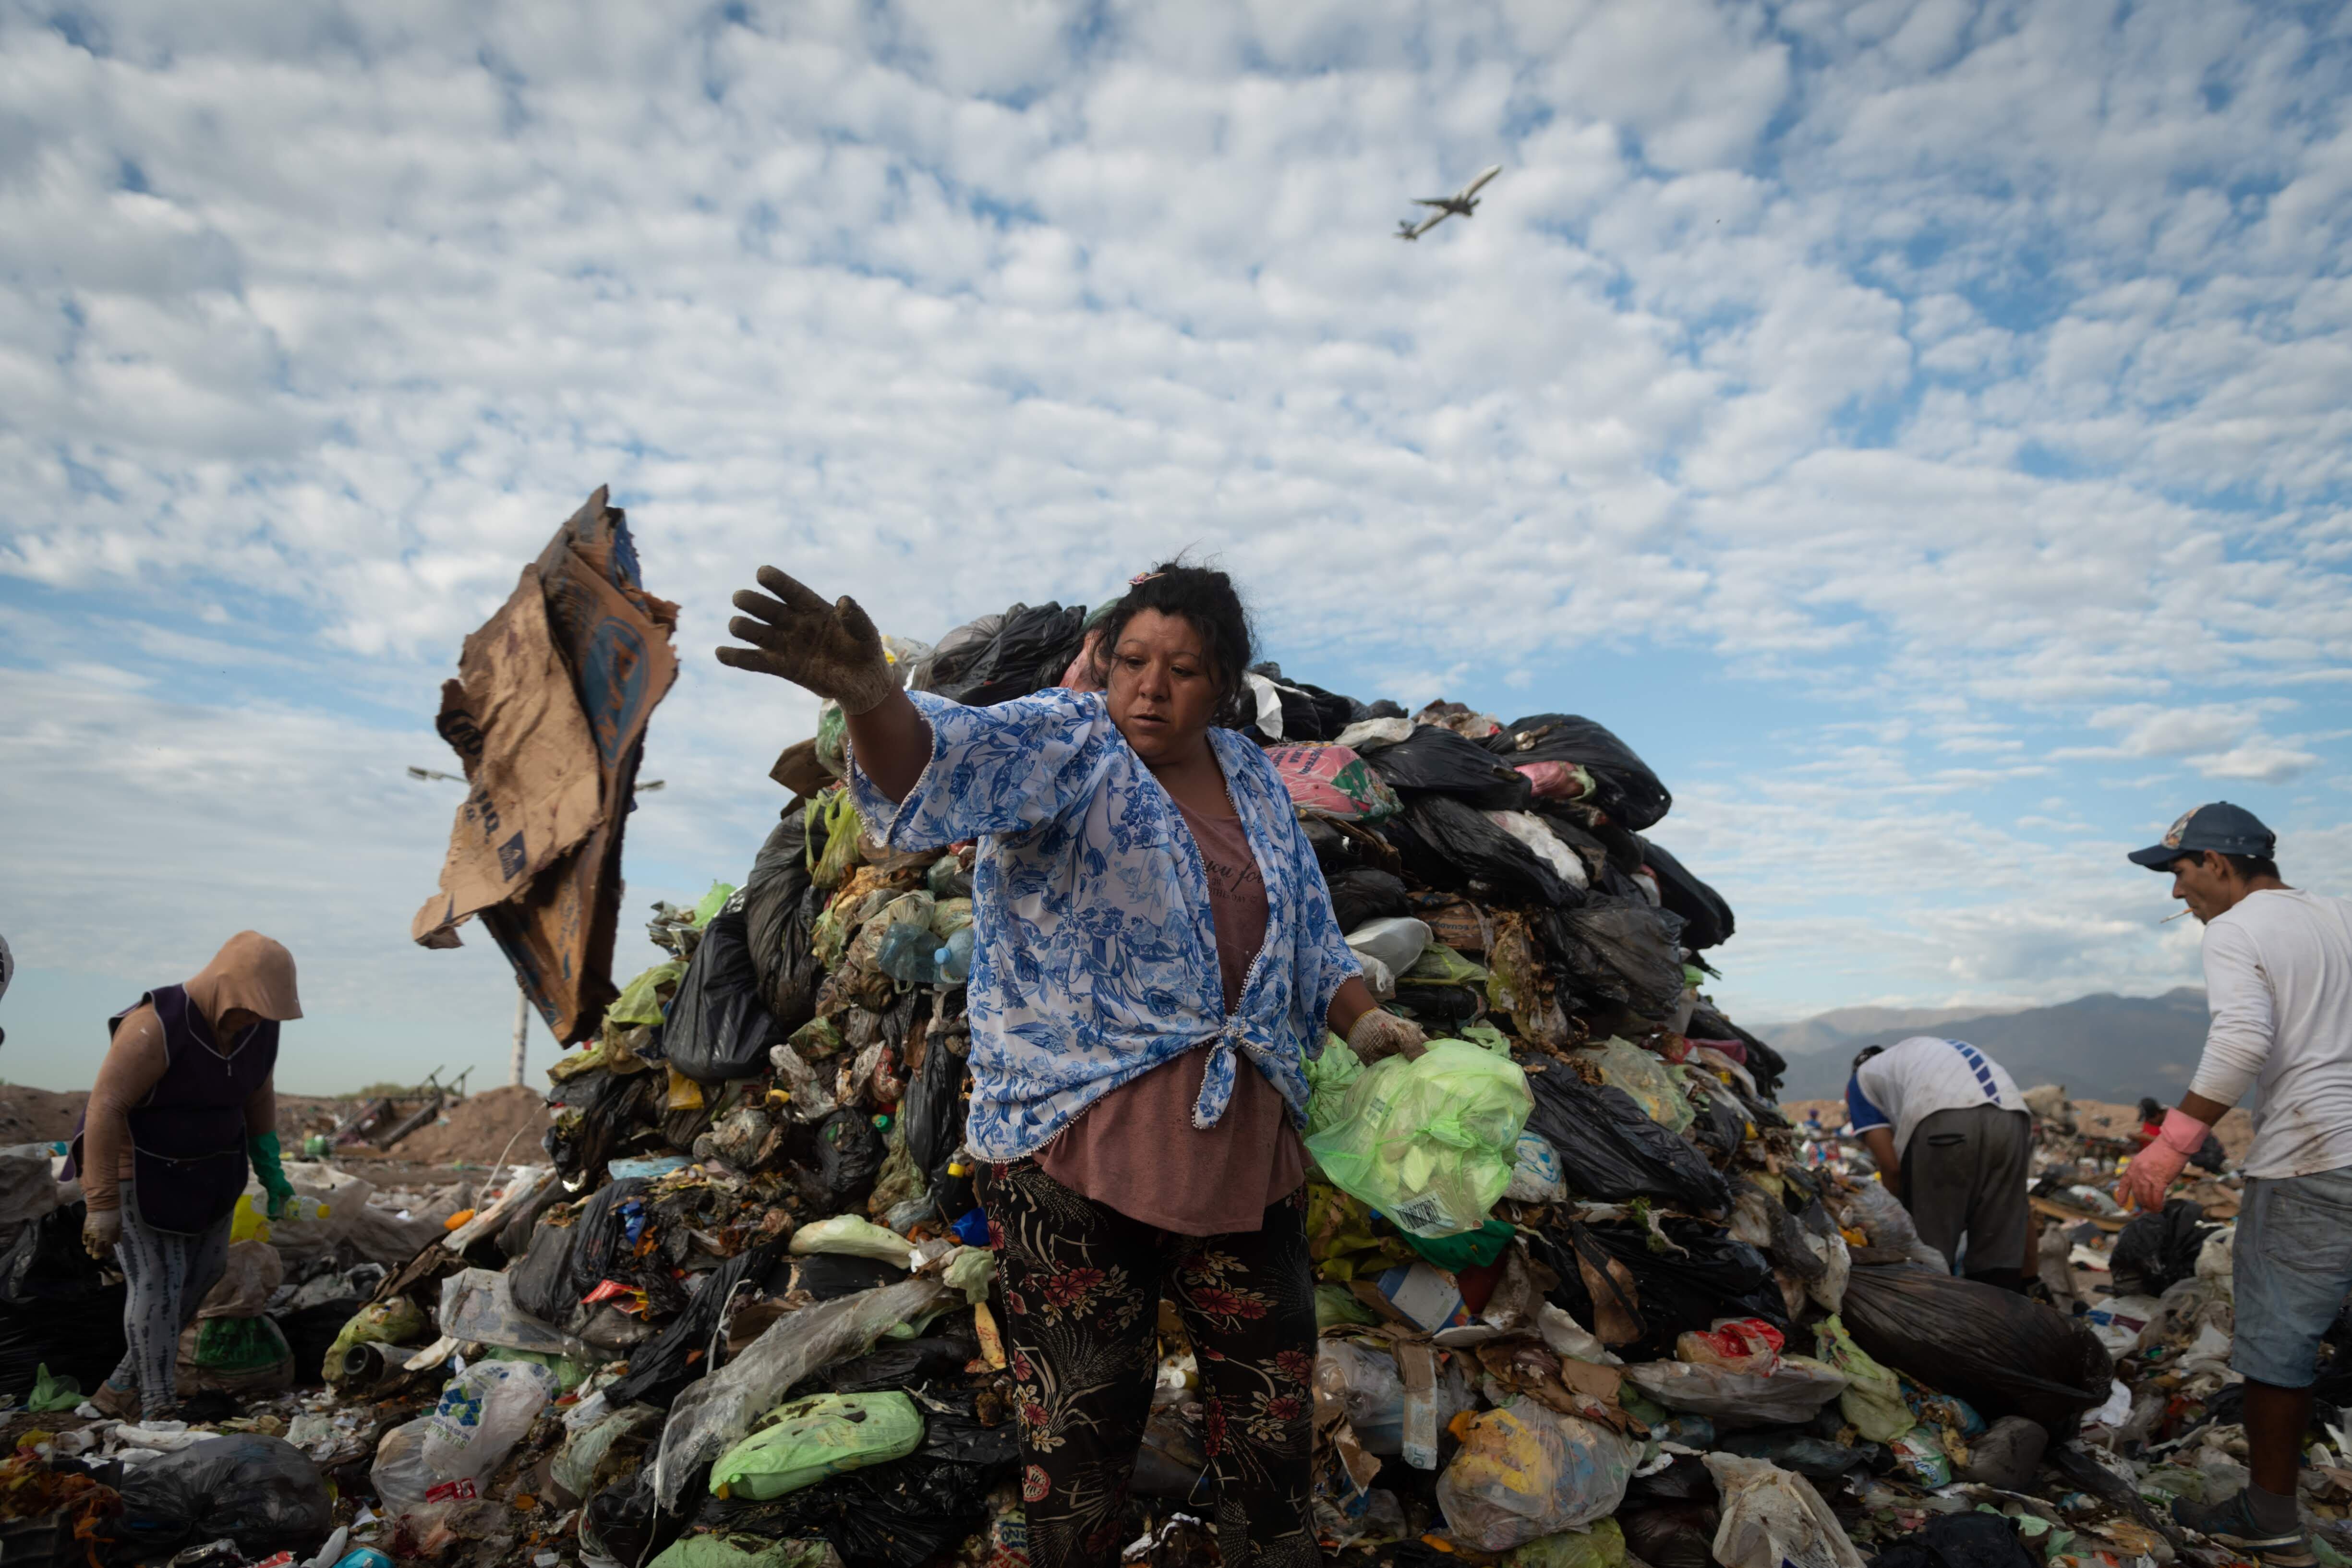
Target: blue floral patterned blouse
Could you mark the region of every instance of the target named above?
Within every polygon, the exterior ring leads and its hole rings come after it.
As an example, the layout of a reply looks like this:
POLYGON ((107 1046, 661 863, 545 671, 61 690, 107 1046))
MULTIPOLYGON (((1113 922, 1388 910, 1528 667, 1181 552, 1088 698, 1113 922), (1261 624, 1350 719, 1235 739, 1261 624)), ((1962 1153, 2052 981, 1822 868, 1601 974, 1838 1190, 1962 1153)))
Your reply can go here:
POLYGON ((1327 1013, 1339 986, 1360 969, 1339 932, 1322 875, 1281 780, 1255 744, 1227 729, 1208 733, 1265 884, 1268 903, 1266 934, 1233 1016, 1224 1010, 1208 889, 1199 850, 1172 800, 1114 726, 1104 695, 1054 689, 992 707, 971 708, 920 691, 908 693, 932 729, 932 758, 904 802, 893 805, 851 762, 850 786, 860 812, 896 850, 981 840, 973 878, 975 947, 968 985, 973 1082, 967 1141, 979 1157, 1004 1161, 1036 1152, 1100 1097, 1196 1046, 1215 1042, 1193 1115, 1196 1127, 1214 1125, 1229 1103, 1243 1055, 1276 1087, 1302 1127, 1308 1091, 1301 1063, 1320 1051, 1327 1013))

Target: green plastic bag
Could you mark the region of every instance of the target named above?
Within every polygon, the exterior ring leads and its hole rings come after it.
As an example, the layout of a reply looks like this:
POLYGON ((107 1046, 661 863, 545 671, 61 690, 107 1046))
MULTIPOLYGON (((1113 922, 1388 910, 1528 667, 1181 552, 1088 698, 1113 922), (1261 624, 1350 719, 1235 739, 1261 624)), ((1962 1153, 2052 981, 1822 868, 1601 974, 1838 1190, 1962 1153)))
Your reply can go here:
POLYGON ((431 1325, 424 1311, 404 1295, 362 1307, 343 1327, 326 1352, 323 1363, 325 1379, 331 1386, 341 1383, 345 1360, 351 1349, 364 1342, 382 1342, 401 1345, 421 1343, 429 1334, 431 1325))
POLYGON ((1339 1118, 1348 1089, 1363 1074, 1364 1067, 1344 1040, 1336 1035, 1327 1035, 1322 1054, 1301 1064, 1309 1087, 1307 1130, 1310 1135, 1323 1131, 1339 1118))
POLYGON ((569 1358, 560 1355, 494 1346, 484 1351, 482 1360, 527 1363, 543 1367, 556 1377, 558 1397, 573 1393, 585 1382, 590 1373, 590 1369, 569 1358))
POLYGON ((737 889, 733 885, 715 880, 710 888, 696 905, 694 915, 694 925, 698 928, 707 927, 711 918, 722 909, 737 889))
POLYGON ((1489 978, 1488 972, 1450 946, 1433 941, 1426 945, 1418 959, 1397 977, 1400 987, 1418 985, 1485 987, 1489 978))
POLYGON ((33 1413, 48 1414, 71 1411, 80 1404, 84 1397, 75 1378, 53 1377, 46 1364, 38 1365, 36 1383, 27 1401, 27 1408, 33 1413))
POLYGON ((1681 1133, 1696 1120, 1696 1111, 1663 1060, 1651 1052, 1613 1037, 1601 1046, 1576 1054, 1599 1068, 1606 1082, 1629 1093, 1651 1119, 1674 1132, 1681 1133))
POLYGON ((670 960, 644 970, 628 983, 617 999, 605 1009, 605 1023, 627 1026, 660 1024, 663 1018, 662 989, 667 988, 673 992, 685 974, 685 964, 670 960))
POLYGON ((193 1358, 195 1366, 207 1372, 228 1375, 265 1371, 291 1357, 291 1349, 275 1322, 264 1316, 246 1319, 218 1318, 200 1321, 193 1358))
POLYGON ((1904 1398, 1897 1375, 1868 1355, 1851 1336, 1839 1317, 1832 1315, 1816 1326, 1817 1356, 1848 1378, 1848 1385, 1840 1397, 1841 1415, 1867 1440, 1889 1444, 1910 1429, 1915 1419, 1904 1398))
POLYGON ((1457 1274, 1465 1268, 1490 1265, 1502 1256, 1517 1231, 1508 1221, 1489 1218, 1478 1228, 1445 1237, 1428 1237, 1408 1234, 1406 1239, 1418 1254, 1440 1269, 1457 1274))
POLYGON ((1509 1038, 1492 1024, 1480 1020, 1454 1026, 1454 1036, 1496 1054, 1508 1058, 1511 1047, 1509 1038))
POLYGON ((709 1484, 714 1497, 763 1501, 781 1497, 835 1475, 904 1457, 921 1444, 925 1427, 920 1414, 907 1394, 895 1392, 818 1395, 788 1403, 763 1418, 766 1424, 725 1453, 712 1468, 709 1484))
POLYGON ((1560 1531, 1513 1548, 1501 1561, 1509 1568, 1618 1568, 1626 1561, 1627 1550, 1622 1530, 1614 1517, 1603 1519, 1584 1531, 1560 1531))
POLYGON ((860 816, 845 788, 812 798, 803 816, 813 850, 822 828, 823 851, 810 858, 812 885, 828 891, 838 887, 862 858, 857 841, 862 826, 860 816))
POLYGON ((845 778, 847 773, 845 714, 837 701, 828 700, 821 705, 816 739, 816 759, 820 766, 835 778, 845 778))
POLYGON ((1524 1075, 1515 1064, 1464 1041, 1438 1039, 1415 1061, 1391 1056, 1374 1064, 1352 1083, 1332 1124, 1306 1139, 1307 1146, 1332 1184, 1379 1211, 1400 1229, 1423 1237, 1445 1237, 1478 1228, 1509 1182, 1516 1160, 1516 1144, 1533 1103, 1524 1075))
POLYGON ((652 1561, 650 1568, 824 1568, 840 1561, 825 1540, 770 1540, 754 1535, 694 1534, 679 1539, 652 1561))

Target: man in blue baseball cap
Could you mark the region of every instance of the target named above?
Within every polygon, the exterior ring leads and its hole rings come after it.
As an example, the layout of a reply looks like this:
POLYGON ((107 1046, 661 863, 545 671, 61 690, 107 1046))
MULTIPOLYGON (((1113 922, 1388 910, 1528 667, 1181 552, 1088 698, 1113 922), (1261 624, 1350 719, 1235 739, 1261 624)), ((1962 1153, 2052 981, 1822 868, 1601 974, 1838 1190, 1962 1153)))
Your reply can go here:
POLYGON ((2208 1505, 2174 1504, 2179 1522, 2276 1568, 2307 1568, 2317 1561, 2298 1518, 2296 1496, 2303 1438, 2311 1418, 2317 1346, 2352 1291, 2352 904, 2288 887, 2278 872, 2274 836, 2250 811, 2225 802, 2199 806, 2176 821, 2159 844, 2129 854, 2133 862, 2173 876, 2173 892, 2203 924, 2202 954, 2210 1019, 2207 1042, 2189 1092, 2120 1179, 2117 1195, 2144 1209, 2161 1209, 2168 1189, 2218 1121, 2252 1086, 2258 1089, 2254 1141, 2243 1163, 2247 1183, 2233 1249, 2234 1330, 2231 1365, 2243 1376, 2251 1480, 2243 1492, 2208 1505))

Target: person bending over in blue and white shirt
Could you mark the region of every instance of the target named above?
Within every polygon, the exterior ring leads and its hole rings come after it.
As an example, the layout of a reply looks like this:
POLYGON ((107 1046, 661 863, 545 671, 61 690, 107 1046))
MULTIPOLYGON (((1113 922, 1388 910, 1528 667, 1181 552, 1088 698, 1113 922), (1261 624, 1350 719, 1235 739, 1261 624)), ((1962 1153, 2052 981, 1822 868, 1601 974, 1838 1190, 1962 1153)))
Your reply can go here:
POLYGON ((1208 1384, 1207 1449, 1219 1472, 1218 1542, 1227 1563, 1308 1568, 1320 1561, 1310 1507, 1315 1310, 1303 1226, 1305 1063, 1329 1028, 1368 1060, 1423 1048, 1419 1028, 1376 1005, 1339 931, 1325 882, 1281 781, 1256 746, 1217 720, 1239 712, 1252 649, 1248 616, 1225 574, 1171 563, 1136 579, 1090 644, 1094 692, 1055 689, 984 709, 901 690, 869 618, 847 597, 832 605, 772 567, 757 574, 767 594, 739 593, 723 663, 786 678, 843 706, 857 809, 894 850, 981 840, 973 878, 975 949, 967 987, 973 1087, 966 1135, 1000 1268, 1024 1472, 1028 1553, 1035 1568, 1118 1562, 1121 1510, 1151 1405, 1158 1304, 1164 1289, 1182 1310, 1208 1384))
POLYGON ((2032 1118, 2011 1075, 1971 1044, 1930 1037, 1913 1037, 1888 1047, 1870 1047, 1856 1057, 1846 1093, 1851 1129, 1864 1140, 1888 1186, 1908 1209, 1922 1238, 1957 1267, 1964 1258, 1968 1278, 2010 1289, 2022 1289, 2029 1237, 2028 1185, 2032 1141, 2032 1118))

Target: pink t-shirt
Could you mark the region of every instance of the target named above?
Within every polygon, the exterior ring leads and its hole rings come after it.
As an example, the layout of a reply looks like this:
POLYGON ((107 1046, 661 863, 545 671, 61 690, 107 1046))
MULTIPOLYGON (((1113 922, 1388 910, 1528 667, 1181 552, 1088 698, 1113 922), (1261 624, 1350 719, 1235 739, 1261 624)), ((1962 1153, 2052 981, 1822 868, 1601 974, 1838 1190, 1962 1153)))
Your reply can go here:
MULTIPOLYGON (((1239 1064, 1234 1090, 1224 1115, 1210 1130, 1193 1128, 1191 1115, 1206 1071, 1208 1041, 1103 1097, 1037 1156, 1042 1169, 1060 1184, 1135 1219, 1180 1234, 1200 1236, 1259 1230, 1265 1210, 1296 1190, 1306 1175, 1304 1152, 1279 1091, 1245 1059, 1239 1064)), ((1237 817, 1205 817, 1179 805, 1206 868, 1225 1006, 1235 1006, 1251 965, 1264 943, 1267 910, 1265 882, 1237 817)))

